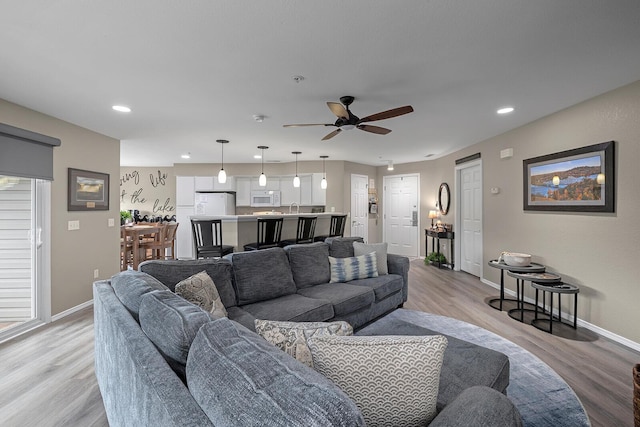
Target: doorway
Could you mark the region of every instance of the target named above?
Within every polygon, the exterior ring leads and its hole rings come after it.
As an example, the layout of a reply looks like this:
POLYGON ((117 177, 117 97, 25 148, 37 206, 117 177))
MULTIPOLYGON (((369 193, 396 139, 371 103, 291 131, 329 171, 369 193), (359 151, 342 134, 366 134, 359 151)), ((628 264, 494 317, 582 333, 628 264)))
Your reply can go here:
POLYGON ((482 277, 483 241, 482 212, 483 214, 482 202, 483 198, 482 185, 482 166, 481 159, 463 164, 455 167, 456 189, 456 212, 455 219, 458 239, 455 256, 459 261, 459 269, 478 277, 482 277))
POLYGON ((383 204, 384 210, 383 221, 383 241, 388 242, 388 252, 400 255, 414 257, 419 256, 419 220, 420 216, 418 199, 419 189, 419 174, 383 176, 383 204))
POLYGON ((50 225, 50 182, 42 180, 4 176, 0 176, 0 342, 22 333, 49 320, 50 316, 50 277, 49 273, 50 257, 49 231, 50 225))
POLYGON ((368 176, 363 175, 351 174, 351 220, 350 235, 362 237, 365 243, 368 242, 368 176))

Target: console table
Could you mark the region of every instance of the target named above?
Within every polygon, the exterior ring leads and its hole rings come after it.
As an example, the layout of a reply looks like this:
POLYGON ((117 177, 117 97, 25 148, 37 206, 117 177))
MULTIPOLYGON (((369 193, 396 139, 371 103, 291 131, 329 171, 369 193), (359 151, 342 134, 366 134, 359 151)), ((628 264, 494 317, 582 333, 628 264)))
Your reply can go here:
POLYGON ((437 253, 440 253, 440 239, 444 239, 449 240, 450 244, 450 260, 449 264, 442 264, 439 260, 438 263, 438 267, 440 268, 444 265, 449 268, 453 270, 454 266, 454 260, 453 256, 454 250, 454 232, 450 231, 439 231, 435 229, 425 229, 425 250, 428 250, 428 238, 431 237, 432 239, 432 252, 436 252, 435 248, 435 244, 437 240, 437 253))

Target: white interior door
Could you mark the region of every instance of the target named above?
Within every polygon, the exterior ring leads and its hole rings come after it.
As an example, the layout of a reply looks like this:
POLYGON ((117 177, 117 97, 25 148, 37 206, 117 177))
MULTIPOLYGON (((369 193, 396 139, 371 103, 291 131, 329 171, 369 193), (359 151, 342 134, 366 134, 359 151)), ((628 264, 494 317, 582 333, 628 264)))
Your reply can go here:
POLYGON ((350 235, 363 237, 364 241, 368 243, 368 176, 352 174, 351 177, 351 220, 350 235))
POLYGON ((385 176, 383 180, 384 202, 384 239, 388 244, 388 252, 406 256, 418 256, 419 248, 419 231, 418 222, 419 214, 418 189, 419 175, 403 175, 401 176, 385 176))
POLYGON ((474 163, 459 169, 459 185, 460 203, 459 207, 460 215, 460 252, 460 269, 478 277, 481 277, 482 249, 482 169, 480 163, 474 163))

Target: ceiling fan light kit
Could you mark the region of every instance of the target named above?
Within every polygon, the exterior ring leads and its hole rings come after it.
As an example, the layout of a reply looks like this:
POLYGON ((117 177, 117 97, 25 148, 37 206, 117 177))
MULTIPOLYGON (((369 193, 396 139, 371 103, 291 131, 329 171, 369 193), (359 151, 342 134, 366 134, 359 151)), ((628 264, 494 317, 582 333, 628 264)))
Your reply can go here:
POLYGON ((292 124, 282 125, 285 127, 322 126, 332 126, 338 128, 323 137, 322 140, 327 140, 332 138, 343 130, 350 130, 356 128, 368 132, 381 135, 386 135, 392 131, 389 129, 371 125, 363 124, 369 122, 388 119, 413 112, 413 108, 409 105, 392 109, 360 118, 354 115, 349 109, 355 98, 352 96, 344 96, 339 99, 341 103, 331 102, 326 103, 331 112, 339 118, 333 123, 317 124, 292 124))
POLYGON ((259 186, 264 187, 266 186, 267 180, 266 176, 264 173, 264 150, 270 148, 267 146, 261 146, 263 145, 256 147, 262 151, 261 160, 261 174, 258 182, 259 186))
POLYGON ((228 142, 230 141, 220 139, 216 141, 221 145, 221 168, 218 174, 218 182, 222 184, 226 183, 226 179, 227 177, 226 173, 224 169, 224 148, 223 150, 224 144, 230 143, 228 142))

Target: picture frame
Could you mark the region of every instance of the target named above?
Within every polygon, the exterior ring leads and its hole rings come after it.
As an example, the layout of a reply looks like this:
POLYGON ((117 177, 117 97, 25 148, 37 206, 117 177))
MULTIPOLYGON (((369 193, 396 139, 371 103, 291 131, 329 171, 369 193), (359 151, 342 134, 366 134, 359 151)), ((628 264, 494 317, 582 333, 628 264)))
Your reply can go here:
POLYGON ((597 212, 615 212, 615 141, 609 141, 601 143, 528 159, 523 160, 523 210, 538 211, 597 212))
POLYGON ((78 169, 68 168, 68 211, 82 211, 109 210, 109 182, 110 178, 109 174, 78 169))

